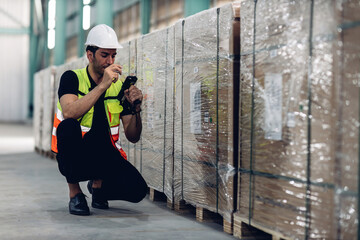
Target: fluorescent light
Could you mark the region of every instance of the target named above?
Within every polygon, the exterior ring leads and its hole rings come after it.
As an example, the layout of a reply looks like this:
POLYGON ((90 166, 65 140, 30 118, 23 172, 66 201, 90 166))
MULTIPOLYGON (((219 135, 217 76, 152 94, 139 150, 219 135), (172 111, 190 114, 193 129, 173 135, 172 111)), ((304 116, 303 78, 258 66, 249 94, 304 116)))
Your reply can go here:
POLYGON ((53 49, 55 46, 55 30, 53 29, 49 29, 48 32, 48 47, 49 49, 53 49))
POLYGON ((48 22, 48 29, 54 29, 55 27, 55 19, 50 19, 49 17, 48 22))
POLYGON ((83 29, 86 30, 90 28, 90 7, 89 5, 85 5, 83 8, 83 29))
POLYGON ((48 11, 48 19, 55 19, 56 13, 56 0, 49 0, 48 11))
POLYGON ((48 47, 49 49, 53 49, 55 46, 55 28, 56 22, 55 24, 56 12, 56 0, 49 0, 48 5, 48 40, 47 38, 48 43, 48 47))
POLYGON ((90 4, 91 0, 83 0, 83 4, 86 5, 90 4))

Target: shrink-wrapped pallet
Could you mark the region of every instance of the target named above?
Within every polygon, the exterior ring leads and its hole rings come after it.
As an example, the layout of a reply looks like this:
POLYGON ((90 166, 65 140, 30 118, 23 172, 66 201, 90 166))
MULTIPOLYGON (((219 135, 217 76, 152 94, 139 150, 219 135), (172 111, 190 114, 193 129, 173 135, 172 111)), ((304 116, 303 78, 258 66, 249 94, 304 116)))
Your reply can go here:
POLYGON ((352 23, 360 21, 354 14, 360 7, 357 1, 334 2, 330 1, 256 1, 242 1, 241 10, 241 70, 240 112, 239 124, 240 128, 239 155, 238 207, 235 216, 235 233, 240 220, 279 237, 301 239, 305 238, 324 239, 353 239, 357 232, 357 213, 358 139, 350 132, 358 131, 359 87, 355 80, 359 75, 360 69, 353 66, 359 63, 360 49, 356 42, 359 36, 358 25, 352 23), (348 105, 352 105, 352 111, 346 111, 348 105), (347 61, 355 63, 351 68, 347 61))
POLYGON ((38 152, 41 148, 42 136, 42 124, 43 104, 43 100, 42 96, 43 86, 42 88, 43 82, 43 73, 44 72, 40 71, 34 74, 34 105, 33 120, 34 136, 35 148, 38 152))
MULTIPOLYGON (((359 236, 359 176, 359 133, 360 71, 360 17, 359 13, 360 9, 360 2, 356 0, 349 0, 335 3, 326 1, 316 3, 314 9, 315 16, 319 16, 314 23, 314 28, 320 37, 314 39, 314 50, 313 71, 318 80, 317 85, 323 94, 313 101, 314 106, 319 99, 326 98, 329 103, 334 106, 336 114, 332 111, 327 110, 323 105, 317 106, 317 110, 323 115, 328 115, 324 118, 336 118, 335 125, 329 126, 325 125, 322 129, 319 142, 323 139, 322 135, 330 129, 336 132, 333 146, 335 150, 330 161, 333 162, 333 178, 335 195, 333 213, 334 211, 335 218, 332 225, 336 233, 336 239, 354 239, 359 236), (329 94, 323 86, 327 86, 326 81, 329 77, 333 79, 333 92, 329 94), (327 21, 328 24, 324 27, 323 19, 334 19, 334 21, 327 21), (323 68, 316 68, 316 64, 321 65, 327 63, 323 68), (321 43, 330 40, 330 44, 321 43)), ((327 181, 326 172, 332 169, 326 169, 317 174, 327 181)), ((316 220, 320 224, 322 223, 320 215, 316 220)), ((320 181, 320 179, 313 179, 313 181, 320 181)), ((319 151, 313 146, 314 151, 319 151)), ((318 164, 323 166, 323 161, 318 164)), ((316 130, 317 126, 312 127, 316 130)))
MULTIPOLYGON (((132 75, 137 75, 136 49, 136 40, 126 42, 122 43, 122 48, 117 50, 117 56, 116 54, 115 64, 118 64, 122 66, 122 75, 118 76, 120 81, 124 82, 127 76, 132 75)), ((136 145, 128 141, 125 135, 123 126, 121 121, 119 131, 119 135, 122 147, 126 154, 129 161, 134 165, 136 164, 135 151, 135 147, 136 145)), ((138 87, 138 82, 136 84, 138 87)))
POLYGON ((234 206, 234 182, 236 163, 234 156, 234 132, 237 132, 234 110, 238 93, 238 67, 236 59, 238 54, 236 46, 239 40, 238 4, 227 4, 222 7, 207 10, 187 18, 175 25, 175 55, 176 59, 175 100, 175 122, 174 143, 175 153, 174 157, 175 165, 174 181, 175 201, 183 200, 195 206, 219 213, 230 223, 234 206))
POLYGON ((41 143, 41 147, 40 149, 46 153, 50 153, 51 149, 51 138, 53 127, 54 105, 54 98, 55 90, 54 81, 55 67, 48 67, 42 71, 42 87, 43 87, 41 96, 43 104, 42 105, 42 114, 41 143))
POLYGON ((156 31, 140 38, 137 45, 138 55, 138 68, 139 86, 141 89, 144 97, 142 107, 142 118, 143 128, 140 148, 136 150, 138 162, 141 162, 141 173, 147 182, 149 187, 158 191, 165 193, 169 200, 172 201, 172 181, 173 177, 172 173, 173 163, 173 89, 174 75, 174 28, 170 27, 160 31, 156 31))

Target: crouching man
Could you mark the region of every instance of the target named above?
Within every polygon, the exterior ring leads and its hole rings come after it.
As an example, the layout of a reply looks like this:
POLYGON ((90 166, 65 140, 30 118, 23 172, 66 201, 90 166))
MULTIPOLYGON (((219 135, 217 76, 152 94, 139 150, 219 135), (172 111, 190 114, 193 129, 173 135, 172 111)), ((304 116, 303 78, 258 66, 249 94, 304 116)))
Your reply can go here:
POLYGON ((69 208, 70 214, 81 215, 89 215, 90 211, 84 195, 78 182, 88 181, 87 187, 92 196, 92 208, 109 209, 108 200, 123 200, 138 203, 144 198, 147 192, 147 184, 135 167, 127 161, 127 157, 121 146, 119 136, 119 129, 122 125, 127 139, 135 144, 141 137, 142 125, 140 113, 141 109, 142 93, 136 86, 132 86, 124 92, 126 99, 122 105, 117 97, 122 87, 122 82, 118 80, 119 74, 122 74, 122 67, 114 63, 117 49, 121 48, 114 30, 106 25, 102 24, 96 26, 90 30, 86 43, 86 53, 89 63, 86 68, 67 71, 62 75, 58 91, 59 100, 55 117, 52 141, 52 151, 57 152, 57 159, 60 172, 64 175, 68 184, 70 197, 69 208))

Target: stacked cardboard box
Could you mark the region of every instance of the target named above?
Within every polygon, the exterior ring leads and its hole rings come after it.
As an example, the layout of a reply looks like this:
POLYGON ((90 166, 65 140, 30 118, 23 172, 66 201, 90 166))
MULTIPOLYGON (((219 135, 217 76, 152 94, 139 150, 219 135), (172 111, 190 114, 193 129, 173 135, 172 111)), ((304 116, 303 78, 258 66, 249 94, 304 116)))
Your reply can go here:
POLYGON ((172 111, 173 107, 173 84, 174 78, 173 57, 174 53, 173 49, 174 35, 173 27, 165 29, 148 34, 139 39, 137 45, 139 66, 138 71, 139 82, 137 86, 142 89, 143 94, 142 115, 143 129, 141 141, 141 147, 137 149, 137 158, 142 162, 141 171, 148 184, 151 188, 166 194, 169 199, 172 199, 172 171, 173 159, 172 155, 173 143, 172 133, 173 125, 172 111))
POLYGON ((175 186, 175 200, 184 200, 188 203, 222 214, 226 220, 230 221, 234 205, 233 200, 234 190, 235 162, 233 148, 234 112, 233 112, 237 91, 238 76, 235 72, 237 62, 234 56, 238 54, 234 46, 239 39, 238 5, 228 4, 221 8, 208 10, 187 18, 175 25, 176 66, 175 121, 174 143, 175 151, 175 181, 180 184, 175 186))
MULTIPOLYGON (((356 0, 349 0, 338 3, 330 3, 326 2, 322 5, 316 5, 315 12, 324 14, 323 10, 324 6, 328 9, 329 14, 323 15, 318 20, 318 29, 324 29, 323 24, 323 19, 327 19, 332 17, 336 19, 335 23, 328 26, 334 36, 331 42, 332 46, 331 53, 333 60, 329 59, 329 52, 325 56, 319 54, 319 62, 326 61, 333 69, 332 74, 332 78, 334 82, 334 94, 328 97, 330 102, 336 106, 336 123, 335 127, 336 131, 334 163, 334 178, 335 190, 334 219, 335 227, 338 239, 353 239, 359 236, 359 225, 358 221, 359 217, 359 153, 359 103, 360 97, 359 93, 360 65, 360 17, 359 13, 360 9, 360 2, 356 0)), ((325 46, 320 44, 316 44, 317 49, 321 49, 325 46)), ((319 72, 322 77, 324 73, 319 72)))
POLYGON ((51 152, 51 135, 53 128, 53 123, 51 119, 52 119, 54 111, 54 97, 55 91, 54 82, 54 77, 55 69, 51 67, 44 70, 43 71, 43 95, 42 93, 43 101, 42 126, 42 141, 41 148, 44 152, 49 153, 51 152))
MULTIPOLYGON (((120 81, 124 82, 127 76, 133 75, 137 75, 137 65, 138 67, 136 52, 137 51, 136 46, 136 40, 131 40, 133 41, 129 41, 121 43, 122 48, 118 50, 115 60, 115 64, 118 64, 122 66, 122 73, 119 77, 120 81)), ((125 135, 124 130, 122 123, 120 123, 119 136, 123 150, 126 152, 128 160, 135 166, 139 163, 136 160, 135 152, 136 145, 128 141, 125 135)), ((137 82, 137 87, 139 84, 137 82)))
MULTIPOLYGON (((343 232, 343 222, 355 224, 353 220, 356 214, 350 214, 356 207, 356 197, 343 197, 350 192, 356 192, 356 183, 352 188, 337 176, 350 176, 344 173, 351 168, 356 177, 358 144, 357 137, 340 144, 338 140, 344 139, 344 122, 352 123, 358 122, 358 115, 341 114, 343 107, 358 97, 358 90, 347 101, 341 98, 346 85, 354 89, 354 81, 343 81, 349 74, 344 71, 343 60, 351 56, 338 46, 340 42, 356 52, 351 57, 358 61, 359 57, 359 47, 342 40, 337 27, 344 23, 340 12, 348 13, 349 8, 360 7, 355 1, 343 4, 326 1, 307 1, 303 2, 285 1, 242 1, 241 12, 241 97, 239 125, 242 130, 240 136, 240 148, 238 203, 235 222, 243 221, 269 232, 276 232, 280 237, 301 238, 342 238, 347 239, 355 237, 356 230, 343 232), (347 153, 351 153, 350 161, 344 163, 343 149, 345 145, 351 147, 347 153), (339 205, 340 201, 353 203, 339 205), (338 195, 339 190, 347 193, 338 195), (343 219, 341 212, 347 213, 343 219)), ((354 40, 358 34, 354 28, 342 34, 354 40)), ((353 78, 360 71, 353 68, 353 78)), ((353 105, 358 108, 358 100, 353 105)))
POLYGON ((34 101, 35 105, 34 114, 35 143, 35 148, 36 150, 46 154, 50 153, 51 149, 51 134, 53 126, 52 125, 53 110, 55 89, 54 85, 54 81, 55 67, 50 67, 40 71, 35 74, 34 79, 35 86, 34 89, 34 101))
POLYGON ((34 102, 33 123, 34 133, 35 149, 39 152, 41 148, 42 132, 42 124, 43 100, 42 96, 43 92, 43 86, 42 88, 43 82, 43 71, 40 71, 34 74, 34 102))

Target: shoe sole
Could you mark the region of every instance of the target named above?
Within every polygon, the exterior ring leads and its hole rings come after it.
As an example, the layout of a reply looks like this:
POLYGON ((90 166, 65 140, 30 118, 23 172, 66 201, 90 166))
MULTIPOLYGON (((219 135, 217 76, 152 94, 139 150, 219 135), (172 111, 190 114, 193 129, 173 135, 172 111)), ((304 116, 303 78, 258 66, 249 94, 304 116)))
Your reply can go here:
POLYGON ((107 207, 99 207, 95 205, 92 204, 91 206, 94 208, 99 209, 103 209, 104 210, 109 209, 108 205, 107 207))
POLYGON ((69 210, 70 214, 74 215, 83 216, 89 216, 90 214, 90 212, 83 212, 85 213, 77 212, 70 211, 69 210))

